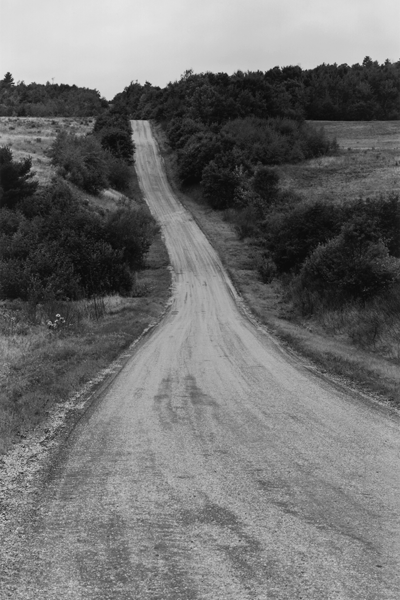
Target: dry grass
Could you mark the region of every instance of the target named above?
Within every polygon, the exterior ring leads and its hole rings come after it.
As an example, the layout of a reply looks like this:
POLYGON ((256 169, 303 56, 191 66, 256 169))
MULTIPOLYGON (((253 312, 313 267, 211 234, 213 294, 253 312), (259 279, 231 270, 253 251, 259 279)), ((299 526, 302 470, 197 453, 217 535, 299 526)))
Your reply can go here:
MULTIPOLYGON (((153 126, 162 152, 170 181, 182 203, 191 211, 199 225, 218 252, 235 285, 255 315, 278 337, 308 361, 310 360, 325 372, 348 384, 353 380, 360 387, 391 400, 396 406, 400 406, 400 392, 399 345, 398 330, 392 325, 387 329, 393 339, 375 339, 376 343, 355 345, 350 338, 348 328, 351 320, 353 328, 353 339, 357 329, 373 342, 374 333, 370 320, 362 325, 360 315, 350 314, 325 315, 327 322, 298 319, 289 299, 283 294, 280 283, 275 281, 267 285, 261 282, 255 267, 254 258, 261 251, 250 239, 239 240, 231 223, 224 218, 224 213, 210 209, 202 198, 200 187, 186 189, 184 193, 177 188, 176 159, 166 141, 161 127, 153 126)), ((287 187, 291 187, 307 198, 319 197, 339 202, 371 193, 371 188, 376 192, 392 191, 397 168, 392 150, 381 150, 381 160, 376 160, 376 151, 342 153, 337 156, 313 160, 301 165, 285 165, 280 169, 287 187), (372 185, 377 175, 379 184, 372 185), (370 188, 365 184, 371 182, 370 188)), ((372 124, 357 124, 360 135, 363 126, 367 133, 372 124)), ((396 122, 395 129, 400 134, 400 122, 396 122)))
POLYGON ((33 169, 40 184, 46 184, 54 173, 53 169, 50 165, 50 160, 47 155, 48 150, 58 132, 64 129, 72 133, 83 135, 92 131, 94 119, 86 118, 69 118, 55 117, 50 118, 28 117, 0 117, 0 146, 8 146, 12 149, 14 159, 19 160, 31 156, 33 169))
POLYGON ((167 252, 159 234, 151 248, 147 261, 147 268, 138 274, 136 284, 136 297, 123 298, 119 296, 106 297, 95 304, 93 300, 76 303, 55 303, 33 308, 21 302, 1 303, 0 310, 0 454, 8 449, 13 441, 30 430, 42 421, 55 403, 64 401, 106 366, 143 333, 146 328, 161 317, 170 294, 171 277, 168 268, 169 261, 167 252), (55 321, 56 313, 66 318, 66 323, 57 330, 48 329, 47 320, 55 321))
POLYGON ((340 148, 347 150, 347 149, 366 150, 364 149, 381 150, 400 150, 400 121, 372 121, 368 122, 352 121, 312 121, 311 123, 317 127, 323 127, 328 137, 336 138, 340 148))

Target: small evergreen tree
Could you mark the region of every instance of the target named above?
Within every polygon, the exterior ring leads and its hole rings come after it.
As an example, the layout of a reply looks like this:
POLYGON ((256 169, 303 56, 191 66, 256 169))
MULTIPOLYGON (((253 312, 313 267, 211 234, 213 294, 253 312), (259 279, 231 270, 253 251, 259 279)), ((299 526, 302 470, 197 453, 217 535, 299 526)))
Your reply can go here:
POLYGON ((2 81, 2 82, 5 86, 10 87, 14 86, 14 80, 12 74, 9 72, 7 72, 4 77, 2 81))

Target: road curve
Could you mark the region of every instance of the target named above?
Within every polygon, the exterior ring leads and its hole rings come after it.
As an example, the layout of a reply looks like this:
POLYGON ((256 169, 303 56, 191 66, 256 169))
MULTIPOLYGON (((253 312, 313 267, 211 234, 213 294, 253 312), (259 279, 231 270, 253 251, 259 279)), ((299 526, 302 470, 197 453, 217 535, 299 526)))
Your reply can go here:
POLYGON ((400 421, 390 411, 342 390, 310 372, 283 351, 270 336, 247 318, 217 255, 192 218, 178 202, 168 184, 148 121, 133 121, 137 172, 149 206, 162 227, 175 275, 172 307, 160 325, 140 344, 134 356, 85 418, 80 421, 52 472, 24 537, 24 553, 13 564, 13 598, 35 599, 234 600, 275 599, 300 600, 380 600, 400 598, 400 421))

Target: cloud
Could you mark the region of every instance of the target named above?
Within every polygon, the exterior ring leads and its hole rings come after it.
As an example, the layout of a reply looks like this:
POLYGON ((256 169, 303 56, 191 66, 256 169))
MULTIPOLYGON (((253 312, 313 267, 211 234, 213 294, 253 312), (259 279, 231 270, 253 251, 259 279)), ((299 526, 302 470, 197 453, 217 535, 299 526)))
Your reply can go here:
POLYGON ((267 70, 275 65, 301 64, 303 68, 311 68, 323 62, 350 63, 361 62, 366 54, 381 62, 386 58, 397 60, 400 56, 398 35, 399 9, 398 0, 300 0, 70 0, 0 0, 0 70, 13 72, 15 79, 44 82, 54 77, 56 81, 96 88, 110 98, 133 80, 148 81, 163 86, 169 81, 176 80, 188 68, 201 71, 267 70))

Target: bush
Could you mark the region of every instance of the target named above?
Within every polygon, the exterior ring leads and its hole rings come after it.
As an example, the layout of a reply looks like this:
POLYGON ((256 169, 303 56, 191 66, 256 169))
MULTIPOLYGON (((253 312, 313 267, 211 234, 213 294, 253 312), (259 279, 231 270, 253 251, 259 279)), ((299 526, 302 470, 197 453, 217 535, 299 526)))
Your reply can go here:
POLYGON ((210 132, 205 133, 198 133, 190 137, 184 147, 178 154, 178 174, 182 182, 186 184, 197 183, 201 180, 204 169, 221 149, 221 144, 216 135, 210 132))
POLYGON ((181 119, 179 118, 175 118, 170 121, 166 132, 170 143, 173 148, 183 148, 188 141, 192 136, 205 130, 205 126, 201 122, 188 118, 181 119))
POLYGON ((50 155, 52 159, 52 164, 59 167, 59 174, 73 184, 89 193, 96 194, 108 185, 107 176, 107 161, 105 153, 101 146, 99 141, 93 136, 80 137, 67 133, 63 131, 58 134, 50 150, 50 155))
POLYGON ((382 241, 373 242, 360 238, 350 224, 346 224, 339 235, 325 244, 319 246, 305 262, 300 273, 301 287, 309 292, 316 293, 323 302, 328 305, 341 305, 349 301, 358 300, 365 301, 384 292, 400 279, 400 261, 390 256, 387 248, 382 241))
POLYGON ((230 139, 232 143, 240 148, 250 162, 254 164, 259 162, 264 165, 280 164, 284 162, 299 162, 306 159, 332 153, 337 151, 337 142, 330 142, 326 137, 322 129, 317 130, 312 124, 286 118, 275 118, 265 119, 253 117, 247 117, 242 119, 236 119, 227 123, 221 130, 222 135, 230 139))
POLYGON ((270 203, 277 197, 279 190, 279 174, 275 169, 262 166, 260 166, 255 170, 252 182, 252 189, 265 201, 270 203))
POLYGON ((133 157, 135 148, 132 139, 132 133, 130 128, 129 131, 119 129, 115 128, 102 129, 99 136, 100 142, 103 149, 111 153, 114 157, 123 161, 129 164, 133 164, 133 157))
POLYGON ((131 171, 131 167, 124 160, 117 158, 111 154, 108 154, 107 159, 107 176, 110 187, 122 193, 128 193, 130 190, 132 176, 131 171))
POLYGON ((318 245, 324 243, 339 233, 341 224, 341 210, 332 204, 318 200, 312 203, 300 203, 293 206, 289 205, 289 209, 271 213, 265 224, 266 234, 265 242, 280 274, 298 270, 309 255, 318 245))
POLYGON ((35 302, 51 298, 58 300, 73 299, 116 292, 126 294, 130 292, 133 282, 132 271, 143 267, 145 258, 156 229, 154 219, 144 210, 133 211, 119 210, 104 221, 96 214, 82 207, 65 182, 58 180, 34 198, 32 204, 24 206, 29 218, 18 212, 13 220, 10 209, 3 209, 4 217, 0 238, 0 297, 29 299, 35 302))
POLYGON ((400 197, 398 193, 391 193, 387 195, 382 195, 372 198, 360 199, 345 207, 344 219, 353 225, 359 231, 358 236, 363 236, 372 241, 383 240, 387 246, 390 254, 396 257, 400 257, 400 197))
POLYGON ((204 169, 201 182, 203 189, 204 195, 208 200, 211 206, 216 209, 225 209, 234 206, 235 192, 239 185, 238 174, 236 170, 236 157, 231 153, 226 152, 217 155, 204 169))
POLYGON ((277 269, 275 263, 268 256, 264 255, 257 261, 257 270, 262 281, 267 284, 271 282, 277 275, 277 269))
POLYGON ((251 237, 257 237, 259 234, 259 225, 260 227, 259 218, 259 208, 251 204, 239 210, 232 211, 230 219, 233 223, 240 240, 251 237))
POLYGON ((0 207, 6 207, 14 210, 17 204, 26 198, 30 197, 36 192, 38 185, 38 181, 32 181, 34 174, 31 169, 32 167, 32 161, 31 157, 18 161, 13 160, 12 152, 9 147, 0 147, 0 207))
POLYGON ((126 111, 114 108, 107 111, 98 117, 94 125, 93 132, 100 142, 103 149, 111 153, 116 158, 122 160, 128 164, 133 164, 135 148, 132 137, 132 131, 128 114, 126 111))
POLYGON ((109 241, 112 247, 121 251, 123 260, 128 264, 130 268, 135 270, 143 268, 146 255, 154 238, 154 236, 158 228, 154 219, 147 210, 143 209, 135 210, 123 208, 113 213, 109 216, 105 226, 106 237, 109 241))

